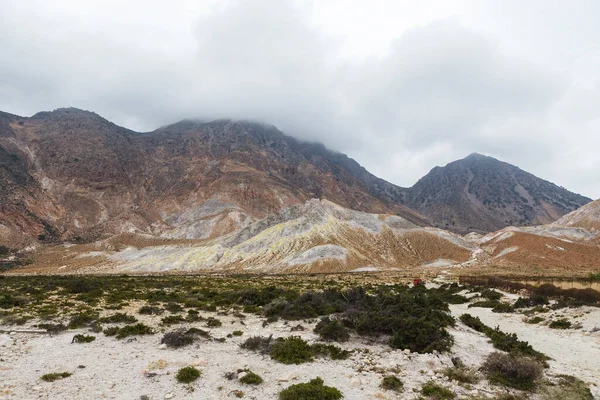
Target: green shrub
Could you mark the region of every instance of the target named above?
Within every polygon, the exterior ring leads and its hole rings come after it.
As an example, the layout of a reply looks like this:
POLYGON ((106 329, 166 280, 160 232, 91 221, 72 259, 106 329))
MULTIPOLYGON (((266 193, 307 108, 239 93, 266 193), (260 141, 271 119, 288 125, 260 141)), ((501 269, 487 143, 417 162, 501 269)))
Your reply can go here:
POLYGON ((238 337, 243 335, 243 331, 237 330, 232 332, 232 336, 236 336, 238 337))
POLYGON ((213 317, 209 317, 206 322, 206 326, 209 327, 218 327, 222 326, 222 322, 220 320, 213 317))
POLYGON ((165 312, 163 308, 147 305, 143 305, 138 311, 139 314, 144 315, 159 315, 165 312))
POLYGON ((201 372, 197 369, 191 366, 190 366, 180 369, 176 375, 176 380, 181 383, 189 383, 193 382, 198 379, 201 375, 201 372))
POLYGON ((76 329, 84 327, 89 325, 95 321, 98 317, 98 313, 90 311, 85 311, 71 317, 71 318, 68 324, 68 329, 76 329))
POLYGON ((385 376, 382 380, 380 386, 382 389, 400 392, 403 390, 404 385, 402 381, 398 378, 395 376, 385 376))
POLYGON ((69 372, 62 372, 60 373, 51 373, 42 375, 41 378, 44 381, 49 382, 53 382, 57 380, 66 378, 71 376, 73 374, 69 372))
POLYGON ((422 386, 421 393, 425 396, 430 399, 437 400, 448 400, 456 398, 456 394, 450 390, 432 381, 428 381, 422 386))
POLYGON ((438 351, 442 352, 447 351, 452 347, 453 342, 453 338, 446 330, 431 322, 421 319, 413 319, 405 322, 405 328, 394 333, 389 343, 392 348, 401 349, 408 349, 412 352, 426 353, 430 353, 434 351, 438 351))
POLYGON ((552 383, 549 382, 536 392, 540 393, 543 400, 591 400, 595 399, 586 383, 575 377, 566 375, 559 375, 557 381, 552 383))
POLYGON ((497 300, 501 299, 503 295, 500 293, 492 289, 487 288, 482 291, 481 292, 481 297, 485 298, 489 300, 497 300))
POLYGON ((279 393, 279 400, 338 400, 343 397, 342 393, 336 388, 325 386, 323 380, 318 377, 309 382, 292 385, 279 393))
POLYGON ((531 358, 495 352, 488 356, 482 367, 488 379, 492 382, 522 390, 532 390, 543 374, 543 365, 531 358))
POLYGON ((185 318, 180 315, 170 315, 161 319, 161 324, 167 326, 178 324, 182 323, 186 321, 185 318))
POLYGON ((313 351, 308 343, 299 337, 295 336, 284 338, 278 338, 271 347, 270 353, 270 357, 275 360, 284 364, 299 364, 312 361, 314 357, 313 351))
POLYGON ((200 329, 195 328, 191 328, 187 330, 182 329, 170 332, 164 335, 161 340, 161 344, 166 344, 168 347, 177 348, 183 347, 191 344, 199 337, 209 338, 210 337, 209 333, 200 329))
POLYGON ((93 341, 97 338, 95 336, 91 336, 79 334, 78 334, 74 336, 72 340, 72 343, 88 343, 93 341))
POLYGON ((121 328, 117 327, 111 327, 104 330, 104 334, 107 336, 116 336, 117 339, 121 339, 129 336, 142 335, 148 335, 154 333, 152 328, 142 323, 138 323, 134 325, 127 325, 121 328))
POLYGON ((174 302, 170 302, 165 305, 165 309, 172 313, 175 313, 183 311, 183 307, 181 305, 174 302))
POLYGON ((347 341, 351 337, 347 329, 341 322, 336 320, 331 320, 328 316, 319 321, 315 327, 314 332, 318 334, 322 340, 329 341, 334 341, 343 342, 347 341))
POLYGON ((473 329, 484 334, 489 337, 494 347, 500 350, 508 352, 517 355, 526 355, 531 356, 544 362, 549 358, 541 353, 534 350, 527 342, 519 341, 516 334, 508 334, 499 330, 499 328, 493 329, 482 323, 478 317, 474 317, 469 314, 463 314, 460 318, 461 322, 473 329))
POLYGON ((120 329, 119 327, 113 326, 115 327, 110 327, 103 330, 103 332, 105 335, 106 336, 116 336, 120 329))
POLYGON ((600 273, 590 273, 588 276, 589 279, 593 281, 600 281, 600 273))
POLYGON ((244 384, 251 385, 258 385, 262 383, 263 379, 257 374, 251 371, 246 371, 246 374, 239 379, 240 382, 244 384))
POLYGON ((571 322, 564 318, 563 318, 551 322, 548 326, 552 329, 570 329, 572 326, 571 322))
POLYGON ((515 310, 513 306, 511 304, 503 302, 499 302, 494 308, 493 306, 492 312, 497 313, 513 313, 515 310))
POLYGON ((476 307, 483 308, 494 308, 496 307, 501 303, 497 300, 487 300, 483 301, 480 301, 469 304, 468 308, 476 307))
POLYGON ((344 360, 348 358, 350 354, 350 352, 339 347, 332 345, 326 345, 318 343, 311 346, 311 350, 312 350, 315 356, 319 356, 328 357, 333 360, 344 360))
POLYGON ((136 318, 130 315, 123 313, 117 313, 110 316, 102 318, 99 319, 99 322, 104 323, 133 323, 138 322, 136 318))
POLYGON ((521 308, 527 308, 537 306, 546 305, 550 303, 547 297, 538 294, 534 294, 529 297, 525 298, 519 297, 512 306, 516 309, 521 308))

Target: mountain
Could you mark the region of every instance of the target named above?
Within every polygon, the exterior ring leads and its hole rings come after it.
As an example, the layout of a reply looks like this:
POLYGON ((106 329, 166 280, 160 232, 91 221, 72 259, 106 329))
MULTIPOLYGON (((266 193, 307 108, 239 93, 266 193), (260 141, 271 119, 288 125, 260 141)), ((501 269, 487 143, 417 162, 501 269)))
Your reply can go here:
POLYGON ((418 226, 433 226, 459 233, 476 232, 486 233, 511 225, 531 225, 552 222, 589 201, 510 165, 491 158, 475 154, 441 168, 435 168, 411 188, 401 188, 373 175, 348 156, 327 149, 321 144, 304 142, 285 135, 273 126, 246 121, 217 120, 208 122, 185 120, 142 134, 117 126, 95 113, 73 108, 64 108, 40 113, 28 118, 0 112, 0 245, 18 249, 39 243, 89 243, 116 235, 133 233, 171 239, 209 240, 239 231, 257 222, 315 198, 328 200, 345 208, 369 213, 398 216, 418 226))
POLYGON ((173 238, 209 239, 239 230, 256 221, 313 198, 327 199, 345 207, 360 211, 398 215, 418 225, 428 224, 425 219, 395 199, 402 194, 402 189, 373 176, 353 160, 342 154, 331 151, 320 144, 302 142, 285 135, 273 126, 243 121, 222 120, 207 122, 187 120, 146 133, 138 133, 118 126, 91 112, 70 108, 35 114, 27 118, 4 113, 0 114, 0 239, 15 248, 39 238, 42 242, 90 242, 121 233, 135 232, 173 238))
POLYGON ((525 226, 547 224, 591 201, 591 199, 568 191, 552 183, 536 177, 512 165, 484 155, 472 154, 465 158, 451 163, 443 167, 436 167, 407 191, 405 204, 436 223, 436 226, 462 233, 475 232, 492 232, 508 226, 525 226))

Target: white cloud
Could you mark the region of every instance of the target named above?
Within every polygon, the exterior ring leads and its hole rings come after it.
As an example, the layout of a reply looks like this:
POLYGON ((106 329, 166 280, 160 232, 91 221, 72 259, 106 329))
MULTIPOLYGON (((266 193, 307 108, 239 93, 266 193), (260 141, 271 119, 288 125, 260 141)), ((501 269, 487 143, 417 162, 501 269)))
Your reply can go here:
POLYGON ((0 61, 0 110, 27 115, 57 107, 72 106, 93 110, 113 121, 134 129, 147 130, 188 117, 261 119, 303 139, 323 141, 328 147, 348 153, 377 175, 406 187, 433 168, 476 151, 496 156, 584 195, 600 197, 599 163, 593 146, 598 149, 600 53, 591 36, 600 34, 589 15, 598 7, 580 1, 569 7, 534 0, 525 7, 519 2, 508 0, 500 7, 471 0, 402 2, 380 0, 365 2, 298 0, 179 1, 166 3, 157 1, 66 1, 45 2, 2 0, 3 18, 0 35, 3 57, 0 61), (565 28, 546 22, 565 21, 565 28), (544 16, 545 22, 534 19, 536 12, 544 16))

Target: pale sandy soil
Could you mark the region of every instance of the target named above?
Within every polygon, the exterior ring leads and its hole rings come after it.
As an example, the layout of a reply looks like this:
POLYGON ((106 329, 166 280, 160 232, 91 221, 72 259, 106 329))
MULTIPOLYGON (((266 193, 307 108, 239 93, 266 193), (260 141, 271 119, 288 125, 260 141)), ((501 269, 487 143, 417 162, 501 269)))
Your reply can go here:
POLYGON ((515 333, 520 340, 527 341, 537 350, 553 358, 549 363, 552 371, 556 373, 574 375, 590 385, 593 393, 600 398, 600 331, 591 333, 596 328, 600 330, 600 309, 592 307, 583 307, 575 309, 563 309, 547 313, 537 314, 548 321, 565 317, 570 321, 581 324, 581 328, 564 330, 550 329, 546 324, 525 324, 523 315, 510 313, 506 314, 493 313, 491 309, 474 307, 468 309, 468 304, 450 305, 453 314, 457 317, 464 313, 479 317, 484 324, 493 327, 499 326, 500 330, 509 333, 515 333))
MULTIPOLYGON (((370 340, 354 338, 340 346, 349 349, 369 349, 353 353, 348 360, 336 361, 321 359, 303 365, 283 365, 261 355, 239 348, 239 343, 250 336, 272 334, 276 337, 298 335, 314 343, 318 338, 312 331, 315 323, 300 322, 307 330, 300 332, 289 331, 299 322, 278 322, 262 327, 262 318, 250 315, 244 320, 229 315, 217 317, 224 323, 221 327, 208 329, 215 338, 223 337, 235 330, 244 331, 243 336, 230 338, 224 343, 203 339, 190 346, 175 350, 158 348, 163 333, 120 340, 84 330, 71 331, 53 336, 24 333, 0 334, 0 399, 139 399, 143 394, 152 399, 224 399, 235 398, 233 390, 243 390, 245 399, 277 399, 277 395, 283 388, 321 376, 327 385, 337 387, 347 399, 415 399, 422 384, 431 379, 449 387, 463 399, 473 394, 486 395, 506 393, 506 389, 491 386, 484 380, 468 389, 449 381, 437 371, 451 365, 450 357, 457 354, 467 365, 478 367, 493 349, 484 336, 459 323, 449 331, 457 341, 450 354, 409 354, 370 340), (247 367, 264 378, 264 384, 254 387, 227 380, 223 374, 247 367), (190 385, 177 384, 175 377, 177 369, 192 364, 202 371, 201 379, 190 385), (378 388, 382 377, 388 374, 397 374, 405 384, 405 392, 397 394, 378 388), (74 373, 71 377, 51 383, 41 381, 42 374, 63 371, 74 373), (70 344, 75 333, 96 335, 96 341, 85 344, 70 344)), ((545 326, 531 326, 521 321, 522 316, 491 313, 490 309, 472 308, 467 312, 481 317, 483 323, 514 333, 554 359, 547 374, 565 373, 576 376, 591 384, 595 394, 600 396, 600 332, 586 335, 585 331, 600 323, 600 309, 586 309, 567 312, 581 314, 582 331, 554 331, 545 326)), ((158 317, 145 317, 132 313, 136 306, 127 311, 142 321, 158 328, 158 317)), ((457 316, 466 311, 466 305, 452 306, 453 313, 457 316)), ((207 329, 202 322, 182 325, 207 329)), ((206 317, 216 314, 202 313, 206 317)))

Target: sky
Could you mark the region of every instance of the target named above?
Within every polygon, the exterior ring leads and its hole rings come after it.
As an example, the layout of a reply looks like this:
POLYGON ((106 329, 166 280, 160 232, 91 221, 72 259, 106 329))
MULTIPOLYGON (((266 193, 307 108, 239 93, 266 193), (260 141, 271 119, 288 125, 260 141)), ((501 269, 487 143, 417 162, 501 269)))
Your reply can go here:
POLYGON ((0 0, 0 110, 24 116, 68 106, 91 110, 120 125, 138 131, 149 131, 185 118, 214 119, 222 118, 247 119, 273 124, 286 133, 304 140, 323 142, 330 149, 346 153, 376 175, 406 188, 434 168, 476 152, 493 156, 583 195, 600 199, 600 23, 600 2, 593 0, 494 0, 176 0, 166 1, 74 0, 0 0))

